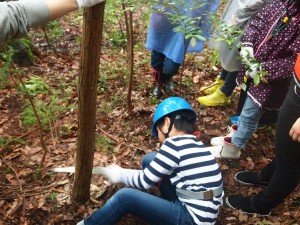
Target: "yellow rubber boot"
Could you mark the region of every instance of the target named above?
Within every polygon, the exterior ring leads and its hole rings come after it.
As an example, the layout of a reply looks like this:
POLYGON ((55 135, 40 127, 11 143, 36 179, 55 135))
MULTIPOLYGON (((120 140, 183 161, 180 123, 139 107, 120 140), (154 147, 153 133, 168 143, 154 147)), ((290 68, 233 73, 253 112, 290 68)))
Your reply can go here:
POLYGON ((206 96, 199 97, 198 99, 197 99, 200 104, 204 106, 222 106, 230 104, 230 97, 226 96, 219 88, 213 94, 206 96))
POLYGON ((218 75, 214 83, 208 86, 205 86, 200 88, 200 92, 204 93, 205 95, 209 95, 214 93, 218 88, 222 87, 225 81, 219 78, 221 77, 219 76, 218 75))

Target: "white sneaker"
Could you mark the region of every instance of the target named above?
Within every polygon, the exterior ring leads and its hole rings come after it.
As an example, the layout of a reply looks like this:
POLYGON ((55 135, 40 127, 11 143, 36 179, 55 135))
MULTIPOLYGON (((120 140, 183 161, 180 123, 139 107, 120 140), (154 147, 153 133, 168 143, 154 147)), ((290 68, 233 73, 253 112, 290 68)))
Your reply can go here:
POLYGON ((77 225, 85 225, 84 222, 84 220, 81 221, 76 224, 77 225))

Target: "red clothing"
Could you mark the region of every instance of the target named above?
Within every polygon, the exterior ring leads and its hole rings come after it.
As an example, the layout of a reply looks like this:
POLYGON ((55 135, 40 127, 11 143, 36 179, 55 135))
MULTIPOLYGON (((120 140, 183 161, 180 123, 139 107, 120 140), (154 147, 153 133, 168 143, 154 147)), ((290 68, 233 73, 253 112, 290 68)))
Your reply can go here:
MULTIPOLYGON (((268 109, 279 109, 287 93, 296 59, 297 55, 300 51, 300 16, 299 11, 293 4, 289 10, 289 15, 294 15, 282 30, 269 41, 263 42, 267 37, 271 27, 275 24, 277 19, 280 18, 279 25, 285 16, 287 1, 275 0, 263 8, 251 21, 247 27, 242 43, 246 46, 251 46, 253 47, 256 60, 263 64, 262 70, 269 72, 266 77, 269 82, 268 84, 261 82, 258 86, 254 86, 252 82, 247 94, 261 107, 268 109)), ((238 79, 238 83, 241 83, 243 75, 245 74, 245 67, 240 73, 238 79)))
POLYGON ((298 55, 295 66, 294 67, 294 75, 296 83, 300 88, 300 54, 298 54, 298 55))

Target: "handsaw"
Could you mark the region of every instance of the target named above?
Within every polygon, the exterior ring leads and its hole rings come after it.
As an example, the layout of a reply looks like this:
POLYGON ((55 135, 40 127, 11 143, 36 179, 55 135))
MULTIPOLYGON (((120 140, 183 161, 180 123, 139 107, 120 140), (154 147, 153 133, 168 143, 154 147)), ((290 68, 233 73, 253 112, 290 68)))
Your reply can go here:
MULTIPOLYGON (((57 167, 52 169, 53 172, 68 173, 75 173, 75 167, 57 167)), ((100 167, 93 167, 92 172, 92 174, 98 175, 101 174, 108 172, 106 171, 112 169, 108 167, 102 167, 98 166, 100 167)), ((124 171, 133 173, 135 172, 139 172, 142 170, 134 169, 130 169, 122 168, 124 171)))
MULTIPOLYGON (((52 170, 53 172, 68 173, 75 173, 75 167, 56 167, 58 168, 53 168, 52 170)), ((93 167, 92 172, 92 174, 102 174, 103 170, 105 170, 106 167, 93 167)))

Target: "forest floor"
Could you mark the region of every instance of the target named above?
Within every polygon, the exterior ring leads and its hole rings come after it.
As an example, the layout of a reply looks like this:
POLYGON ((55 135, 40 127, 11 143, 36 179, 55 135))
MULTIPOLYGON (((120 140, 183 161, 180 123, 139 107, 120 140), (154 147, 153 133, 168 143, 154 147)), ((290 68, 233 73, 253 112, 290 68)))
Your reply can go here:
MULTIPOLYGON (((74 174, 54 173, 50 170, 55 167, 74 166, 77 137, 78 78, 80 57, 80 38, 82 34, 79 12, 69 15, 45 27, 49 43, 41 30, 34 30, 29 34, 40 54, 31 65, 23 68, 22 80, 26 83, 35 75, 43 79, 49 87, 47 94, 35 94, 34 99, 45 103, 44 111, 52 113, 44 130, 45 140, 48 151, 41 172, 38 168, 43 156, 39 129, 35 126, 25 126, 25 120, 34 118, 25 112, 26 98, 19 90, 16 77, 12 75, 0 92, 0 225, 73 225, 103 205, 107 199, 121 187, 116 185, 109 186, 103 177, 95 175, 92 177, 91 200, 83 204, 72 203, 70 198, 74 174)), ((109 27, 109 23, 105 25, 101 51, 100 74, 98 86, 96 125, 96 145, 93 165, 100 166, 116 163, 127 168, 141 168, 141 159, 147 152, 158 150, 159 144, 151 135, 151 127, 154 110, 158 103, 167 96, 157 100, 151 96, 152 87, 150 61, 150 53, 145 47, 146 28, 143 21, 137 16, 134 20, 135 44, 133 90, 131 94, 134 108, 130 114, 126 106, 128 85, 126 43, 120 29, 109 27)), ((212 137, 226 134, 229 124, 228 119, 236 112, 239 96, 239 88, 236 89, 231 98, 232 102, 229 106, 219 107, 202 107, 196 100, 200 94, 199 87, 210 84, 220 72, 220 66, 213 64, 213 52, 205 48, 201 53, 187 55, 183 76, 175 76, 176 89, 173 94, 185 98, 192 106, 198 115, 197 126, 202 141, 207 145, 212 137)), ((274 156, 275 125, 267 125, 264 129, 257 130, 244 149, 240 158, 235 160, 218 160, 224 180, 225 196, 233 194, 251 195, 260 192, 262 188, 242 186, 234 181, 235 172, 244 170, 257 171, 269 162, 274 156)), ((280 206, 273 210, 272 215, 268 217, 244 214, 240 211, 230 209, 225 205, 221 207, 217 223, 218 225, 233 224, 286 224, 293 225, 300 224, 300 191, 299 187, 280 206)), ((119 222, 120 225, 148 224, 129 214, 119 222)))

